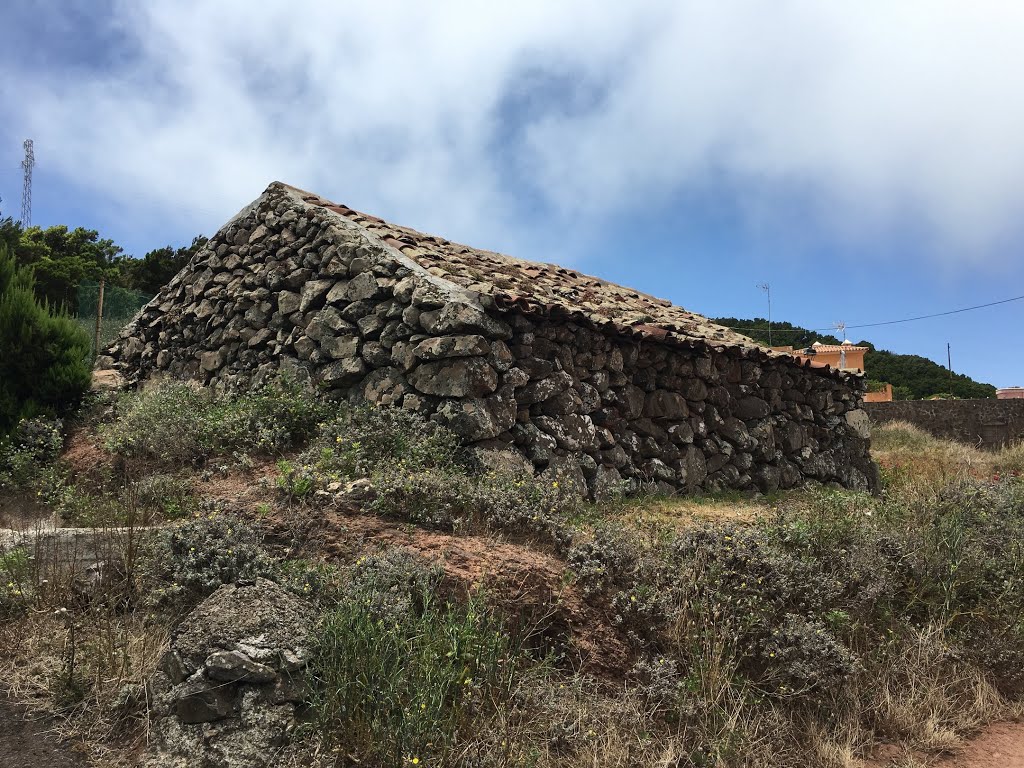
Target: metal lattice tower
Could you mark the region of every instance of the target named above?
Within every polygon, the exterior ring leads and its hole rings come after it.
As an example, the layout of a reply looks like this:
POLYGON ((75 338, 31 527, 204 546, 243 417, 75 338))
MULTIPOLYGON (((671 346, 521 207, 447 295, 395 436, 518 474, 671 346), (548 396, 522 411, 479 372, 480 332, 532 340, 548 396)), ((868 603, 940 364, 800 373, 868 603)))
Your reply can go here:
POLYGON ((23 227, 29 227, 31 223, 32 193, 31 189, 32 183, 32 171, 35 164, 33 139, 26 139, 23 144, 25 151, 25 158, 22 162, 22 166, 24 174, 23 179, 23 188, 21 212, 21 223, 23 227))

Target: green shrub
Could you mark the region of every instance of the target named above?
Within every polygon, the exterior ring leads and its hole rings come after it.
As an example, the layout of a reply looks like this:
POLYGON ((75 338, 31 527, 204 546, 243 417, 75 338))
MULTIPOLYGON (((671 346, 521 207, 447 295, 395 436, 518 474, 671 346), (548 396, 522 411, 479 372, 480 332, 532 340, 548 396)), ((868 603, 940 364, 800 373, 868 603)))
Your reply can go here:
POLYGON ((191 483, 186 478, 171 474, 153 473, 142 476, 133 488, 137 503, 147 519, 158 519, 162 521, 176 520, 188 516, 197 503, 192 491, 191 483))
POLYGON ((5 438, 0 438, 0 488, 25 489, 38 480, 44 468, 57 458, 63 445, 60 420, 41 418, 21 419, 11 434, 5 438))
POLYGON ((303 386, 285 378, 273 380, 249 393, 217 396, 184 383, 166 382, 140 392, 124 395, 118 405, 116 419, 104 428, 103 435, 107 449, 128 458, 147 458, 166 464, 198 463, 213 455, 240 453, 273 454, 298 446, 312 437, 328 413, 329 404, 303 386))
POLYGON ((443 468, 406 473, 401 472, 385 473, 374 479, 376 496, 368 507, 377 514, 407 519, 418 524, 450 530, 464 531, 478 529, 515 536, 536 538, 551 543, 558 549, 567 548, 571 538, 567 522, 578 510, 581 502, 572 492, 544 480, 499 473, 469 475, 457 469, 443 468))
POLYGON ((641 554, 633 536, 607 526, 599 526, 590 539, 578 543, 568 550, 566 557, 568 565, 575 577, 576 583, 585 596, 591 596, 618 585, 627 587, 639 583, 641 578, 640 569, 641 554))
POLYGON ((56 313, 38 302, 34 295, 34 279, 30 270, 18 267, 4 245, 0 244, 0 436, 7 434, 23 418, 43 413, 60 414, 76 404, 89 387, 91 375, 88 359, 90 348, 89 338, 65 313, 56 313))
POLYGON ((29 553, 22 547, 17 547, 5 551, 0 549, 0 620, 25 613, 29 607, 31 590, 30 586, 33 582, 32 567, 29 553))
POLYGON ((475 738, 480 727, 500 704, 510 698, 518 668, 518 656, 500 622, 489 613, 478 598, 462 606, 439 601, 433 588, 437 576, 431 568, 406 557, 387 555, 360 562, 340 603, 323 617, 317 636, 311 670, 315 683, 314 709, 318 724, 326 739, 344 747, 358 762, 377 765, 450 764, 459 743, 475 738))
POLYGON ((448 468, 453 466, 460 447, 459 439, 453 432, 416 414, 398 408, 365 405, 342 410, 338 417, 324 426, 318 444, 317 458, 323 460, 325 454, 332 469, 345 479, 370 476, 382 471, 388 473, 399 472, 403 473, 432 468, 448 468))
POLYGON ((301 445, 312 438, 326 419, 337 406, 318 396, 307 386, 287 376, 278 376, 250 392, 234 396, 222 397, 216 402, 210 417, 214 450, 223 453, 234 451, 262 454, 275 454, 301 445))
POLYGON ((172 591, 183 592, 190 597, 201 597, 214 591, 220 586, 240 580, 272 575, 274 570, 273 562, 262 545, 262 535, 251 525, 238 517, 214 511, 210 511, 173 529, 165 535, 163 547, 167 560, 164 564, 167 579, 172 583, 172 591))
POLYGON ((211 409, 210 399, 204 392, 187 384, 167 381, 142 391, 122 395, 117 404, 117 415, 114 421, 104 426, 101 433, 107 449, 127 458, 147 458, 171 464, 193 463, 211 453, 213 437, 209 416, 211 409))

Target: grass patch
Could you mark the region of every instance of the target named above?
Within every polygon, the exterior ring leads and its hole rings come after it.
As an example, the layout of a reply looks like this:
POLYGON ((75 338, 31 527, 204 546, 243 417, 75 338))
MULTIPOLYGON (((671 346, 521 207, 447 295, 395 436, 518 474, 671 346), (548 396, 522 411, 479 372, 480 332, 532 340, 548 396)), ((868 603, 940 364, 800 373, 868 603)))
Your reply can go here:
POLYGON ((313 674, 318 689, 314 704, 318 727, 328 743, 340 743, 355 761, 383 765, 450 764, 460 745, 472 741, 481 727, 513 693, 520 660, 500 620, 488 611, 482 598, 473 598, 463 605, 438 599, 436 573, 399 555, 363 559, 356 567, 340 602, 323 616, 317 638, 313 674))

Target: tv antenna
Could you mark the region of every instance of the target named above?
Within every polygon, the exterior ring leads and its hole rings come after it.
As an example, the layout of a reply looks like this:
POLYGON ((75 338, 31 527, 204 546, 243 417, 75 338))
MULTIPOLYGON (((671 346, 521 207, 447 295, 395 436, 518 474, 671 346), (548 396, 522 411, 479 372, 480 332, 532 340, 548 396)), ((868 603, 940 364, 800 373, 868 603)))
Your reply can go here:
POLYGON ((767 282, 761 283, 756 286, 767 294, 768 308, 768 342, 769 346, 772 346, 772 331, 771 308, 771 300, 770 283, 767 282))
POLYGON ((31 225, 32 191, 32 172, 35 164, 33 139, 26 139, 23 144, 25 151, 25 157, 21 164, 24 173, 23 178, 22 207, 21 205, 21 221, 22 227, 26 228, 31 225))
POLYGON ((846 321, 838 321, 833 325, 839 333, 840 338, 840 354, 839 369, 846 369, 846 350, 845 348, 848 341, 846 337, 846 321))

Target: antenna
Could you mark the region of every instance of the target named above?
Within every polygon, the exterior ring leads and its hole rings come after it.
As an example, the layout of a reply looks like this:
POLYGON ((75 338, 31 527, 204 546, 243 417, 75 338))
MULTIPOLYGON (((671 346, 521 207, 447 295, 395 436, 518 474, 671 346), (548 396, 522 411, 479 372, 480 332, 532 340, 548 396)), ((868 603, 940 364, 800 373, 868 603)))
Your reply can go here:
POLYGON ((768 342, 769 346, 772 346, 772 332, 771 309, 771 304, 770 283, 767 282, 758 284, 758 287, 767 294, 768 306, 768 342))
POLYGON ((21 223, 24 228, 31 226, 31 218, 32 196, 31 190, 32 182, 32 171, 35 164, 33 139, 26 139, 23 144, 25 151, 25 157, 21 164, 24 172, 21 214, 21 223))
POLYGON ((847 340, 846 337, 846 321, 837 321, 834 326, 841 337, 839 369, 846 369, 846 352, 845 345, 847 340))

